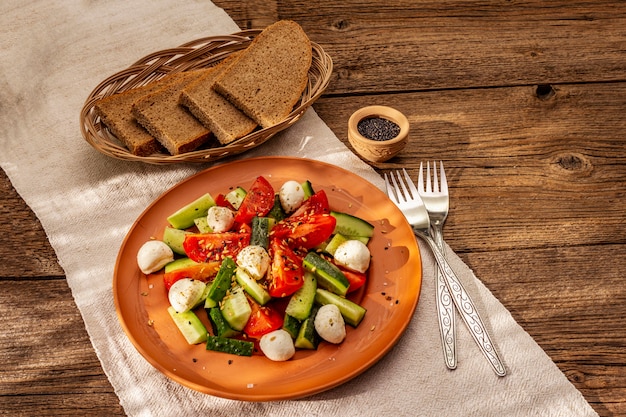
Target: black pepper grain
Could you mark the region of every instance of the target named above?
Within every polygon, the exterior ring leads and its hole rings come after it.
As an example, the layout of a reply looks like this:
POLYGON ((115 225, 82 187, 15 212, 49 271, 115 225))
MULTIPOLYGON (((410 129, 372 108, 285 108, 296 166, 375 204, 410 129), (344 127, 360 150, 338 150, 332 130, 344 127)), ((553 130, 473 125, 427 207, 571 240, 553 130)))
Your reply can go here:
POLYGON ((362 119, 358 122, 357 127, 358 130, 361 135, 369 139, 379 141, 384 141, 393 139, 400 133, 400 129, 399 125, 392 121, 381 117, 370 117, 362 119))

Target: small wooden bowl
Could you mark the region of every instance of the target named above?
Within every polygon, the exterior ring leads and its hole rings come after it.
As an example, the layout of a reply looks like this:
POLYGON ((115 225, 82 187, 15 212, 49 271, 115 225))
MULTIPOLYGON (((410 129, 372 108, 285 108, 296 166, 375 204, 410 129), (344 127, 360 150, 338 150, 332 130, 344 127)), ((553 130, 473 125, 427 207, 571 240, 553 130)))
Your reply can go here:
POLYGON ((375 105, 362 108, 353 113, 348 122, 348 140, 356 152, 365 159, 372 162, 383 162, 389 160, 400 152, 405 146, 408 140, 409 128, 409 122, 405 115, 392 107, 375 105), (365 137, 359 132, 358 127, 359 122, 370 118, 382 118, 393 122, 400 127, 400 131, 395 137, 385 140, 376 140, 365 137))

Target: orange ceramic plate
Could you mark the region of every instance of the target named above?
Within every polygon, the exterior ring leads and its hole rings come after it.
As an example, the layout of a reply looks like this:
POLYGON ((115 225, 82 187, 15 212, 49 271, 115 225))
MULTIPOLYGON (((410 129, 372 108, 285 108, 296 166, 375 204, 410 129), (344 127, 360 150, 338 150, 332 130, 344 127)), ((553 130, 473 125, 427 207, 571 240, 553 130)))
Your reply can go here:
MULTIPOLYGON (((418 301, 421 285, 421 258, 413 233, 401 213, 380 190, 360 177, 333 165, 310 160, 286 157, 269 157, 243 160, 210 168, 185 180, 165 193, 147 208, 134 224, 123 243, 118 256, 113 283, 113 290, 118 317, 126 333, 139 352, 158 370, 183 385, 204 393, 235 400, 264 401, 299 398, 324 391, 350 380, 370 367, 386 354, 400 338, 411 319, 418 301), (273 362, 259 353, 246 357, 206 351, 203 344, 191 346, 186 343, 166 312, 168 304, 161 274, 154 274, 147 277, 141 273, 136 264, 136 253, 144 242, 154 237, 160 238, 167 223, 166 217, 177 209, 207 192, 216 195, 238 185, 249 187, 258 175, 264 175, 277 190, 285 180, 311 181, 315 190, 326 190, 332 210, 351 213, 375 225, 375 233, 369 244, 372 255, 368 284, 351 297, 368 310, 358 328, 348 327, 346 339, 340 346, 322 342, 316 351, 299 350, 291 360, 284 362, 273 362)), ((205 321, 204 310, 198 314, 205 321)))

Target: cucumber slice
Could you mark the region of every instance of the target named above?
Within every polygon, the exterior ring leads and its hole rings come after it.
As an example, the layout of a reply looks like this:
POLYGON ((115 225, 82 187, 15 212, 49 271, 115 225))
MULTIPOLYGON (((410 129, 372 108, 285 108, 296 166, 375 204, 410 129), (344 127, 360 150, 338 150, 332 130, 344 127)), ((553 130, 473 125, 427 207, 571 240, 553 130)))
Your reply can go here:
POLYGON ((222 301, 222 306, 221 308, 223 316, 233 330, 242 331, 250 318, 252 310, 244 291, 241 287, 235 287, 222 301))
POLYGON ((209 233, 213 232, 212 228, 209 226, 206 215, 198 218, 194 219, 194 223, 198 229, 200 233, 209 233))
POLYGON ((282 204, 280 203, 280 199, 278 194, 276 194, 274 200, 274 204, 267 216, 274 219, 277 222, 285 218, 287 215, 282 207, 282 204))
POLYGON ((314 303, 317 286, 317 280, 314 274, 308 271, 306 271, 303 278, 303 286, 292 295, 288 304, 285 310, 286 314, 301 321, 306 319, 310 316, 312 307, 314 303))
POLYGON ((318 288, 316 291, 315 301, 321 305, 330 304, 335 304, 339 309, 346 323, 347 323, 356 328, 366 314, 366 309, 363 307, 343 297, 341 297, 326 290, 318 288))
POLYGON ((313 189, 311 182, 309 180, 305 180, 301 185, 303 189, 305 197, 305 199, 307 199, 312 196, 316 192, 313 189))
POLYGON ((304 321, 299 331, 294 343, 295 347, 303 349, 310 349, 315 350, 319 344, 320 338, 315 329, 314 321, 318 311, 319 307, 315 306, 311 312, 310 316, 304 321))
POLYGON ((349 239, 345 236, 339 233, 336 233, 331 239, 325 247, 323 251, 333 256, 337 248, 343 243, 349 239))
POLYGON ((186 268, 197 264, 197 263, 189 258, 185 257, 186 258, 180 258, 173 261, 169 263, 165 266, 164 272, 167 273, 172 272, 176 270, 186 268))
POLYGON ((288 332, 294 340, 296 338, 299 332, 299 330, 301 326, 301 322, 297 319, 287 314, 285 314, 285 315, 282 328, 288 332))
POLYGON ((316 253, 314 252, 309 252, 303 260, 303 265, 306 270, 315 274, 318 286, 326 289, 336 294, 343 296, 348 292, 349 282, 343 273, 339 269, 339 268, 316 253))
POLYGON ((170 316, 185 339, 190 344, 196 344, 204 342, 207 340, 207 331, 204 325, 193 311, 190 310, 179 314, 171 305, 167 310, 170 316))
POLYGON ((205 302, 205 308, 209 308, 216 307, 219 302, 225 297, 227 291, 231 288, 232 278, 236 268, 236 262, 230 257, 225 257, 215 278, 210 285, 205 302))
POLYGON ((225 199, 236 209, 240 209, 239 208, 244 199, 247 194, 246 190, 241 187, 237 187, 225 195, 225 199))
POLYGON ((163 235, 163 242, 167 244, 171 248, 174 253, 181 255, 185 255, 185 251, 183 245, 185 235, 189 233, 183 230, 170 227, 165 227, 163 235))
POLYGON ((218 307, 206 309, 206 310, 210 320, 213 326, 214 334, 220 337, 232 337, 236 336, 241 333, 235 330, 230 327, 224 318, 221 311, 218 307))
POLYGON ((259 217, 255 216, 252 220, 251 227, 251 234, 250 245, 255 245, 263 247, 264 249, 268 249, 269 243, 269 233, 274 220, 267 217, 259 217))
POLYGON ((208 334, 206 342, 206 350, 210 350, 242 356, 252 356, 254 349, 254 342, 209 335, 208 334))
POLYGON ((339 233, 345 236, 351 236, 372 237, 374 233, 374 226, 368 222, 360 218, 347 213, 331 211, 331 215, 336 218, 336 224, 334 234, 339 233))
POLYGON ((257 302, 261 305, 265 305, 266 303, 270 301, 271 297, 267 290, 260 285, 254 278, 249 275, 246 271, 241 268, 237 268, 235 274, 235 278, 238 284, 257 302))
POLYGON ((171 214, 167 219, 171 226, 177 229, 185 229, 194 225, 194 219, 207 215, 209 208, 215 205, 215 201, 209 193, 207 193, 171 214))

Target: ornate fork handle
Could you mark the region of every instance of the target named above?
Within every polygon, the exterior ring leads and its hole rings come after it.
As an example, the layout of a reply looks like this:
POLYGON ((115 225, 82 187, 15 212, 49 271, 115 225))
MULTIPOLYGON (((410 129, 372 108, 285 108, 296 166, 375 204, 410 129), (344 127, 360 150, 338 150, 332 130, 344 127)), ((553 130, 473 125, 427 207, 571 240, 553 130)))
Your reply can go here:
POLYGON ((428 243, 442 272, 446 284, 451 294, 455 305, 460 313, 472 336, 498 376, 506 376, 506 370, 478 313, 472 300, 432 238, 428 235, 421 231, 414 229, 414 233, 428 243))
MULTIPOLYGON (((436 268, 436 303, 443 349, 446 366, 450 369, 455 369, 457 365, 456 353, 455 330, 455 317, 453 300, 444 279, 440 268, 436 268)), ((434 240, 438 247, 443 252, 443 240, 440 228, 436 225, 432 227, 434 240)))

